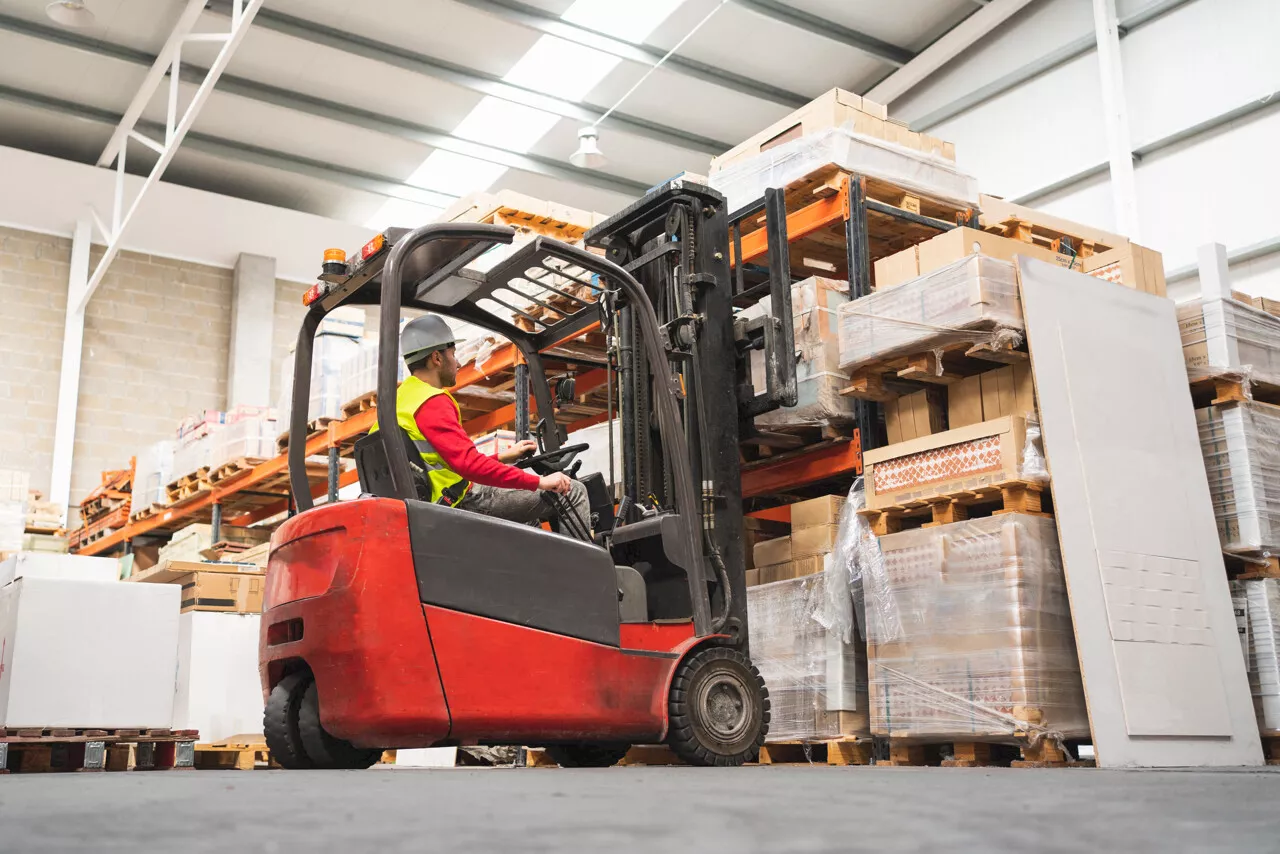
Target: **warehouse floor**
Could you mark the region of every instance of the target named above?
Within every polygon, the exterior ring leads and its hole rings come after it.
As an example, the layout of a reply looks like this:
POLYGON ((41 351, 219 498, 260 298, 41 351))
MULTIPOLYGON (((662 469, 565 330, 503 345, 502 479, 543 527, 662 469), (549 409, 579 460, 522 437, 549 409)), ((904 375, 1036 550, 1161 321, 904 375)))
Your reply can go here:
POLYGON ((1269 770, 1135 772, 1066 770, 757 767, 729 770, 680 768, 548 769, 377 769, 360 772, 213 771, 115 774, 15 775, 0 782, 3 848, 10 851, 297 851, 602 851, 683 850, 690 842, 719 851, 945 851, 1274 851, 1280 849, 1280 774, 1269 770))

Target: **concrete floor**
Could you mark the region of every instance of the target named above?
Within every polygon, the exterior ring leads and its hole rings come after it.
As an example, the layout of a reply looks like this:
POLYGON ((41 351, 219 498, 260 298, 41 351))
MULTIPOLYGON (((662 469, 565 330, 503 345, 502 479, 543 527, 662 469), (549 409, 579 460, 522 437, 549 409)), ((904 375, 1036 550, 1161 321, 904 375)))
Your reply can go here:
POLYGON ((360 772, 215 771, 136 773, 14 775, 0 779, 0 851, 327 852, 370 851, 712 851, 723 852, 842 851, 1100 851, 1155 852, 1280 851, 1280 772, 1235 770, 1218 772, 899 768, 831 768, 821 767, 542 769, 376 769, 360 772))

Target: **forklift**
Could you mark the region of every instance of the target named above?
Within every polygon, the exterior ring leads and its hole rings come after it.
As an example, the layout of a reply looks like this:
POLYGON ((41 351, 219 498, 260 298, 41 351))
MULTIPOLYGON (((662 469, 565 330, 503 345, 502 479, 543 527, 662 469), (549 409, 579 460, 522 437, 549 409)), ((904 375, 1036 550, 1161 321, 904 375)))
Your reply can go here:
MULTIPOLYGON (((745 290, 731 278, 730 221, 723 196, 704 186, 676 178, 587 233, 585 243, 603 254, 537 236, 482 273, 469 266, 490 249, 514 243, 514 229, 499 225, 446 223, 382 232, 348 263, 329 259, 315 288, 297 341, 290 432, 305 436, 315 334, 325 316, 340 306, 379 306, 378 400, 395 401, 401 310, 416 309, 469 323, 512 341, 528 368, 518 373, 517 406, 536 403, 538 451, 517 464, 543 474, 561 471, 584 482, 592 505, 589 541, 558 533, 583 522, 561 516, 546 530, 432 503, 420 457, 389 404, 377 408, 378 430, 359 440, 353 452, 362 492, 359 499, 315 505, 306 473, 305 442, 290 442, 288 455, 294 513, 272 536, 260 641, 265 736, 273 759, 286 768, 364 768, 378 761, 384 749, 485 745, 539 746, 563 766, 611 766, 634 744, 663 744, 692 766, 735 766, 756 760, 770 721, 769 691, 749 658, 739 440, 756 415, 796 402, 789 272, 785 260, 751 271, 759 282, 745 290), (555 419, 555 406, 572 398, 571 383, 552 389, 539 354, 596 326, 607 334, 610 416, 617 388, 622 470, 616 485, 574 463, 586 444, 572 444, 555 419), (744 296, 769 299, 768 315, 735 323, 734 306, 744 296), (766 389, 752 388, 747 355, 765 350, 766 389)), ((764 218, 783 216, 781 192, 773 194, 764 218)), ((557 512, 570 509, 545 494, 557 512)))

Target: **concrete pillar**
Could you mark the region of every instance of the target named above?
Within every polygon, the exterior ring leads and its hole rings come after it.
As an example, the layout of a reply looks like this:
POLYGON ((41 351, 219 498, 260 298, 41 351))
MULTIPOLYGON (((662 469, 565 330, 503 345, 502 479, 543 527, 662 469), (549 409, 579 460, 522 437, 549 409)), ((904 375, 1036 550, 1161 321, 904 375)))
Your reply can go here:
POLYGON ((1116 0, 1094 0, 1093 4, 1101 86, 1101 100, 1109 153, 1111 188, 1118 232, 1136 241, 1140 239, 1136 181, 1123 76, 1116 5, 1116 0))
POLYGON ((66 310, 51 472, 49 500, 61 506, 65 525, 68 520, 66 510, 69 501, 81 367, 85 310, 85 297, 89 275, 89 262, 92 233, 91 219, 85 214, 77 223, 73 238, 66 310))
POLYGON ((1201 299, 1229 299, 1231 294, 1230 276, 1226 249, 1222 244, 1210 243, 1199 247, 1197 251, 1197 261, 1199 272, 1200 293, 1201 299))
POLYGON ((275 301, 275 258, 242 253, 238 258, 234 272, 230 340, 227 377, 227 409, 238 405, 270 406, 271 370, 275 301))

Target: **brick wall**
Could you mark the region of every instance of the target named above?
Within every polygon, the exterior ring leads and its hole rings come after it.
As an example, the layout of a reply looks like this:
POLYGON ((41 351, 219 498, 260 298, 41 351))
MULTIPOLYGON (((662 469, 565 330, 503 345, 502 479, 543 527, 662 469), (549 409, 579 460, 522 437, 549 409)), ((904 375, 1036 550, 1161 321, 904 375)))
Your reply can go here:
MULTIPOLYGON (((233 270, 128 252, 123 252, 115 259, 86 313, 71 492, 72 504, 100 482, 100 471, 128 466, 128 458, 161 439, 172 438, 179 420, 202 409, 225 407, 233 270)), ((49 491, 71 240, 0 227, 0 413, 0 467, 29 471, 33 488, 49 491)), ((305 311, 300 299, 308 285, 276 280, 271 371, 271 403, 279 401, 281 367, 296 337, 305 311)), ((103 250, 99 245, 91 252, 91 264, 96 264, 103 250)))
POLYGON ((0 468, 24 470, 30 472, 32 488, 48 491, 52 454, 71 241, 65 239, 0 227, 0 398, 3 414, 0 423, 0 468))

